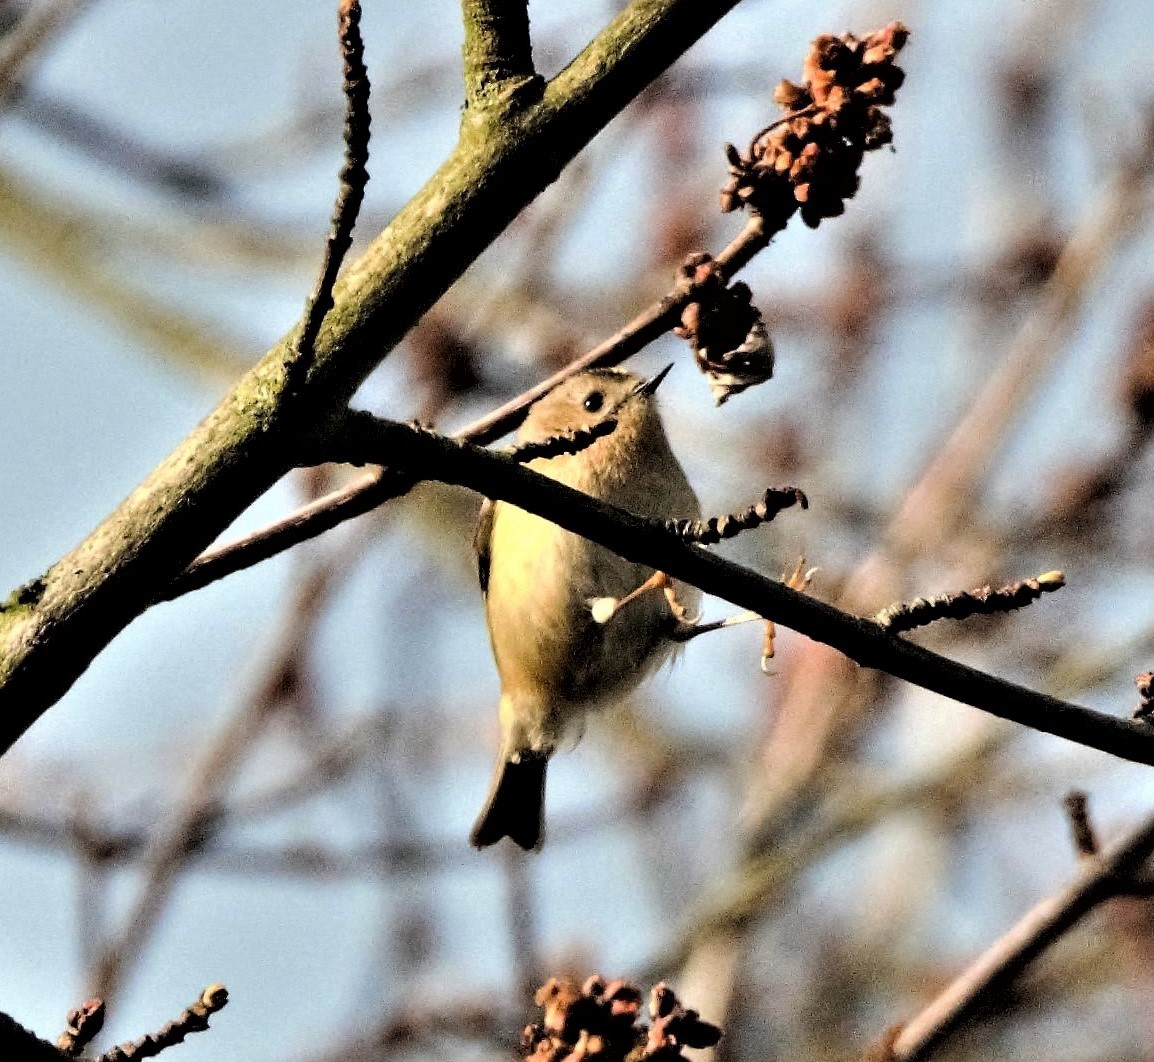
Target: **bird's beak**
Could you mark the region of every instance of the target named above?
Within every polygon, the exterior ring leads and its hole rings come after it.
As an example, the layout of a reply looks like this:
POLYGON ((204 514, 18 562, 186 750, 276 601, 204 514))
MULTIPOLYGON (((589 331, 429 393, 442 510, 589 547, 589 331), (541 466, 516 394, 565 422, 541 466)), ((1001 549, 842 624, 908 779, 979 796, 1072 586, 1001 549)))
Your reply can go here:
POLYGON ((673 363, 671 363, 655 375, 647 380, 643 381, 636 386, 633 393, 637 395, 651 396, 661 384, 673 367, 673 363))

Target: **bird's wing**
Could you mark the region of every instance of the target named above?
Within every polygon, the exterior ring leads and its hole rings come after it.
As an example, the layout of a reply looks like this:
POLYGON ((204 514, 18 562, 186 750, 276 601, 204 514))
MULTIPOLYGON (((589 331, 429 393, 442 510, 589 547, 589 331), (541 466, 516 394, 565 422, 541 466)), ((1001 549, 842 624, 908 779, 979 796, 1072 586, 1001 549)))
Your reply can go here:
POLYGON ((481 507, 474 536, 474 547, 476 554, 478 575, 482 592, 486 593, 489 585, 490 567, 491 541, 495 510, 495 503, 490 499, 486 498, 481 507))

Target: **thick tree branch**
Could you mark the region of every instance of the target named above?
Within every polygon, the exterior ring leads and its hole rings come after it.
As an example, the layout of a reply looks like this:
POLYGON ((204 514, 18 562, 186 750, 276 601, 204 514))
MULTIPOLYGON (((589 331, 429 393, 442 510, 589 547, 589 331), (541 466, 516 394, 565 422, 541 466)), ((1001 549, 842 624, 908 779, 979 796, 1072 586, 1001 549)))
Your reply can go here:
POLYGON ((549 85, 540 101, 520 111, 503 111, 498 122, 463 122, 460 141, 441 168, 349 269, 335 290, 335 304, 317 338, 310 374, 297 401, 286 402, 286 368, 296 328, 260 361, 189 436, 80 546, 12 597, 0 615, 0 750, 6 749, 69 687, 107 643, 152 601, 221 531, 295 463, 309 429, 342 407, 388 351, 491 241, 630 100, 733 7, 737 0, 702 5, 695 0, 635 0, 549 85))
POLYGON ((543 89, 544 83, 533 67, 527 0, 461 0, 465 35, 463 55, 467 110, 475 113, 509 104, 515 95, 543 89))
POLYGON ((987 674, 894 636, 875 622, 847 614, 830 605, 681 540, 659 521, 645 519, 565 486, 487 450, 405 425, 355 413, 335 443, 334 458, 357 461, 383 461, 390 455, 401 457, 411 475, 459 485, 516 505, 601 544, 628 559, 648 565, 832 647, 863 666, 876 669, 994 715, 1131 761, 1154 765, 1154 727, 1078 706, 987 674))

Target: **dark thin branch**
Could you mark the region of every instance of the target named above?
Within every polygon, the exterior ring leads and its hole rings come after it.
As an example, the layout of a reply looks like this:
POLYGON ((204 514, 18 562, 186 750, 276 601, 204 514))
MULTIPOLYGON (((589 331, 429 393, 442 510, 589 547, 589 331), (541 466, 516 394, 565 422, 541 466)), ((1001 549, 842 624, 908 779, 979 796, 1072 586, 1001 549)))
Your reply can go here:
POLYGON ((573 430, 544 440, 521 443, 507 451, 507 455, 519 463, 527 463, 538 458, 550 458, 578 453, 590 446, 596 441, 609 435, 617 428, 616 419, 609 418, 596 423, 587 428, 573 430))
POLYGON ((1098 855, 1100 846, 1089 815, 1087 793, 1080 791, 1071 791, 1065 798, 1063 803, 1069 820, 1075 850, 1080 857, 1094 857, 1098 855))
POLYGON ((343 67, 342 87, 346 100, 344 128, 345 155, 339 178, 339 188, 319 276, 306 304, 305 314, 286 364, 290 389, 295 391, 312 363, 316 340, 325 317, 334 305, 333 290, 343 261, 352 243, 352 236, 369 177, 367 169, 371 121, 369 106, 370 86, 364 59, 364 46, 360 31, 361 10, 359 0, 341 0, 338 10, 338 31, 343 67))
POLYGON ((658 520, 646 519, 572 489, 482 448, 365 414, 351 414, 338 445, 342 456, 370 462, 401 456, 411 475, 463 486, 494 499, 510 502, 610 549, 629 560, 642 563, 839 650, 854 661, 1003 718, 1135 762, 1154 765, 1154 727, 1078 706, 990 675, 892 635, 876 623, 850 614, 679 539, 658 520))
POLYGON ((1082 918, 1102 902, 1127 891, 1124 883, 1134 877, 1154 850, 1154 816, 1099 859, 1087 860, 1083 872, 1065 889, 1037 905, 942 992, 931 1004, 904 1026, 893 1043, 890 1057, 896 1062, 919 1062, 934 1056, 949 1038, 994 1001, 1049 947, 1060 939, 1082 918))
POLYGON ((253 566, 358 516, 368 513, 387 501, 404 495, 413 486, 410 479, 383 468, 376 468, 350 485, 329 493, 301 508, 289 516, 231 543, 208 550, 156 596, 154 602, 173 600, 236 572, 253 566))
POLYGON ((65 1062, 69 1058, 49 1042, 40 1038, 4 1013, 0 1011, 0 1058, 15 1060, 22 1062, 65 1062))
POLYGON ((1032 579, 1022 581, 994 590, 987 586, 969 591, 918 599, 889 606, 875 616, 875 622, 893 633, 901 633, 945 619, 963 620, 979 614, 992 614, 1009 612, 1026 606, 1045 594, 1058 590, 1065 586, 1064 573, 1051 571, 1032 579))

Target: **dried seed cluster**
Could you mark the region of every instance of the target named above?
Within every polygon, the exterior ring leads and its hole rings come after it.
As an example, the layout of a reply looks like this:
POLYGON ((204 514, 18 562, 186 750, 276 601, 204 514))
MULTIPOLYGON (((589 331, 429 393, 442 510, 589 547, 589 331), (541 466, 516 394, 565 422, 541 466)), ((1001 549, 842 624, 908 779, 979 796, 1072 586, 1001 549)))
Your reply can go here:
POLYGON ((642 995, 637 987, 623 980, 607 981, 596 975, 579 985, 574 981, 552 978, 536 993, 535 1002, 544 1009, 543 1022, 526 1027, 523 1037, 523 1054, 534 1062, 581 1062, 586 1059, 602 1062, 640 1062, 644 1060, 667 1062, 682 1058, 682 1047, 698 1048, 716 1045, 722 1033, 716 1026, 702 1020, 695 1011, 685 1009, 669 987, 661 983, 651 991, 649 1004, 650 1026, 640 1022, 642 995))
POLYGON ((1147 722, 1154 720, 1154 672, 1145 672, 1136 677, 1135 684, 1141 699, 1140 704, 1133 710, 1133 718, 1147 722))
POLYGON ((774 367, 774 348, 759 310, 752 304, 750 288, 740 281, 729 286, 710 254, 696 253, 687 257, 680 271, 679 282, 694 287, 694 299, 684 307, 676 334, 690 342, 697 365, 708 379, 717 404, 722 404, 732 395, 771 379, 774 367))
POLYGON ((814 41, 804 63, 802 85, 783 80, 775 91, 775 101, 791 113, 758 134, 744 156, 732 145, 726 145, 731 177, 720 194, 723 213, 745 207, 765 218, 770 227, 781 227, 798 208, 805 223, 815 228, 823 218, 842 214, 845 199, 852 197, 858 188, 858 172, 865 153, 892 142, 890 118, 880 108, 891 105, 905 75, 893 60, 908 38, 908 29, 897 21, 859 40, 849 33, 839 37, 825 34, 814 41))

